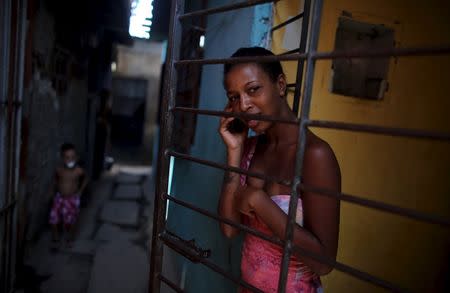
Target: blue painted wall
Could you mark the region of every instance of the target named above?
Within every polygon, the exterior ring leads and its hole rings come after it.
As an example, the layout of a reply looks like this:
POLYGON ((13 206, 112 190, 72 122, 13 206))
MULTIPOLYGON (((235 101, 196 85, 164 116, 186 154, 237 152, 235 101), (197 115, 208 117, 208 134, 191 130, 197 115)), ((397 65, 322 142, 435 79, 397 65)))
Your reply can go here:
MULTIPOLYGON (((272 9, 270 4, 258 6, 209 16, 205 38, 205 58, 229 57, 237 48, 244 46, 263 45, 267 43, 266 36, 271 24, 270 17, 272 9)), ((200 247, 211 249, 212 253, 210 260, 239 277, 241 239, 227 240, 220 232, 218 222, 174 204, 170 204, 168 214, 168 229, 187 239, 195 238, 200 247)), ((223 175, 223 171, 182 160, 176 159, 173 168, 173 177, 171 193, 174 196, 216 213, 223 175)), ((175 256, 166 249, 165 252, 172 254, 177 277, 187 292, 236 292, 236 285, 203 265, 194 264, 179 256, 175 256)), ((216 162, 225 162, 225 149, 217 131, 219 118, 199 115, 197 122, 195 140, 191 150, 191 155, 216 162)), ((202 79, 200 93, 199 108, 219 110, 224 109, 226 98, 222 83, 223 77, 223 65, 208 65, 203 67, 202 79)), ((213 0, 208 2, 211 8, 230 3, 230 1, 213 0)))

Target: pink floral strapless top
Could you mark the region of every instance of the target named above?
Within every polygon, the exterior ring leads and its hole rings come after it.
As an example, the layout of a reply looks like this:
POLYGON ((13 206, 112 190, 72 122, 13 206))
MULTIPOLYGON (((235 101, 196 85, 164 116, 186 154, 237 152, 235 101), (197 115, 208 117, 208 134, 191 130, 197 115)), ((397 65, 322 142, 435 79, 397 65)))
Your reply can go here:
MULTIPOLYGON (((241 276, 244 281, 265 292, 277 292, 283 249, 279 246, 262 239, 251 234, 247 233, 245 237, 242 250, 241 269, 241 276)), ((299 292, 310 293, 323 292, 319 277, 294 256, 290 259, 286 292, 290 293, 299 292)), ((273 234, 267 225, 257 216, 252 218, 243 215, 243 224, 247 225, 265 234, 272 236, 273 234)), ((257 138, 252 138, 247 141, 247 146, 242 158, 241 168, 248 170, 256 147, 257 138)), ((287 215, 289 207, 290 195, 275 195, 270 197, 287 215)), ((303 213, 301 200, 299 199, 297 210, 296 221, 299 225, 303 226, 303 213)), ((246 186, 246 176, 241 174, 241 184, 246 186)), ((240 292, 252 292, 241 287, 240 292)))

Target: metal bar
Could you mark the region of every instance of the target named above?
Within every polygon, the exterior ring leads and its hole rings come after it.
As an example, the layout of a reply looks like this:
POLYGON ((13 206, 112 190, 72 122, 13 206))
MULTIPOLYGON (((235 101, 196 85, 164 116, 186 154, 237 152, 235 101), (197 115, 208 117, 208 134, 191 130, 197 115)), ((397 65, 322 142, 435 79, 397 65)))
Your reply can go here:
POLYGON ((296 83, 289 83, 286 85, 289 89, 289 87, 295 87, 296 85, 296 83))
MULTIPOLYGON (((2 1, 2 9, 0 9, 0 76, 0 102, 6 106, 2 107, 0 115, 0 198, 0 204, 7 204, 6 197, 7 191, 6 187, 7 183, 7 176, 6 161, 8 160, 7 147, 7 124, 8 99, 8 95, 10 60, 10 53, 11 15, 11 0, 2 1)), ((0 236, 1 245, 3 246, 0 252, 0 291, 4 291, 7 292, 7 276, 6 257, 8 253, 6 245, 7 238, 7 223, 6 218, 0 217, 0 228, 3 232, 0 236)), ((8 207, 7 206, 1 209, 1 214, 5 213, 8 207)))
MULTIPOLYGON (((212 262, 203 258, 198 259, 198 263, 199 262, 237 284, 246 288, 254 292, 265 293, 264 292, 253 286, 243 281, 239 278, 234 277, 232 274, 224 270, 220 267, 212 262)), ((176 242, 171 241, 164 233, 159 236, 162 241, 170 248, 181 255, 189 259, 192 257, 179 252, 183 249, 183 246, 176 242)))
MULTIPOLYGON (((345 130, 370 133, 385 135, 406 137, 437 140, 446 141, 450 141, 450 133, 439 132, 402 128, 386 127, 362 124, 358 124, 342 122, 322 120, 306 120, 305 124, 310 127, 330 128, 331 129, 345 130)), ((256 120, 277 122, 291 124, 299 124, 299 120, 283 119, 275 118, 271 116, 249 114, 207 110, 185 107, 174 107, 171 111, 188 112, 201 115, 205 115, 223 117, 236 117, 244 119, 249 119, 256 120)))
POLYGON ((292 53, 294 54, 278 55, 243 57, 222 58, 200 59, 191 59, 181 60, 175 63, 176 66, 184 66, 192 64, 229 64, 238 63, 261 62, 285 61, 294 60, 305 59, 307 58, 306 54, 292 53))
POLYGON ((165 277, 161 274, 159 274, 158 277, 160 280, 166 284, 176 292, 178 293, 182 293, 185 291, 179 287, 174 283, 165 277))
MULTIPOLYGON (((298 53, 304 53, 306 48, 308 32, 309 20, 310 13, 311 7, 311 0, 304 0, 304 6, 303 11, 304 15, 302 20, 301 35, 298 53)), ((297 66, 296 80, 294 94, 293 107, 293 111, 297 117, 299 110, 299 106, 301 94, 301 90, 303 78, 303 74, 304 60, 299 60, 297 66)))
MULTIPOLYGON (((348 274, 358 279, 361 279, 378 286, 400 292, 404 291, 404 290, 388 282, 371 275, 367 273, 351 267, 347 265, 326 257, 318 255, 295 245, 291 248, 301 255, 304 255, 315 259, 318 261, 325 263, 334 267, 335 269, 348 274)), ((217 215, 206 210, 195 206, 185 201, 181 200, 169 195, 165 195, 166 198, 179 205, 197 212, 205 216, 221 222, 225 223, 245 232, 252 234, 258 237, 281 247, 284 245, 284 241, 272 236, 267 235, 250 227, 230 220, 217 215)))
MULTIPOLYGON (((304 95, 302 101, 302 107, 300 117, 301 122, 298 131, 298 148, 296 158, 294 176, 289 204, 288 218, 285 231, 285 242, 283 251, 283 255, 281 263, 280 274, 278 286, 278 292, 283 293, 286 291, 287 280, 289 263, 292 251, 293 242, 292 242, 294 227, 296 224, 296 217, 299 194, 299 188, 301 181, 303 168, 304 154, 306 146, 307 125, 304 122, 309 119, 309 115, 312 96, 312 89, 314 78, 315 64, 315 60, 311 59, 312 55, 308 54, 304 90, 304 95)), ((319 36, 322 5, 322 0, 315 0, 312 4, 312 18, 310 40, 307 50, 307 52, 316 52, 319 36)))
POLYGON ((354 58, 366 58, 371 57, 371 58, 394 57, 419 56, 434 55, 443 55, 450 54, 450 46, 448 43, 447 45, 428 47, 400 48, 372 49, 374 48, 363 48, 344 50, 339 51, 321 52, 312 52, 312 58, 317 60, 322 59, 354 58))
POLYGON ((308 126, 313 127, 336 129, 377 134, 406 137, 437 140, 446 141, 450 141, 450 133, 436 132, 421 130, 401 128, 386 127, 362 124, 358 124, 342 122, 322 120, 310 120, 305 122, 308 126))
POLYGON ((352 203, 366 207, 375 209, 391 213, 395 215, 402 216, 428 223, 433 224, 440 225, 446 228, 450 228, 450 219, 447 219, 432 215, 420 212, 415 210, 404 208, 381 202, 367 199, 346 193, 336 192, 317 187, 310 186, 301 184, 300 189, 303 191, 307 191, 315 193, 321 195, 336 198, 340 200, 352 203))
POLYGON ((9 212, 10 209, 14 208, 15 204, 17 203, 17 199, 14 199, 14 200, 5 206, 0 209, 0 217, 1 217, 5 214, 9 212))
POLYGON ((264 180, 268 180, 282 185, 291 186, 291 182, 284 180, 264 175, 264 174, 254 172, 250 172, 246 170, 239 168, 206 160, 198 158, 177 152, 169 150, 167 150, 166 155, 191 161, 204 165, 225 170, 232 171, 236 173, 243 174, 252 177, 259 178, 264 180))
POLYGON ((283 56, 288 55, 290 54, 299 52, 299 48, 295 48, 297 49, 293 49, 282 53, 277 55, 278 56, 283 56))
POLYGON ((271 34, 274 31, 279 29, 287 25, 288 24, 293 22, 303 17, 303 12, 289 19, 288 20, 281 23, 271 28, 271 34))
POLYGON ((199 32, 204 33, 206 32, 206 28, 195 25, 190 24, 189 27, 190 28, 194 30, 199 32))
MULTIPOLYGON (((339 200, 349 202, 363 206, 376 209, 394 214, 405 216, 417 220, 433 224, 437 224, 446 227, 450 227, 450 220, 443 218, 409 209, 396 206, 377 201, 366 199, 359 196, 329 190, 318 187, 301 184, 300 187, 301 190, 313 192, 319 195, 333 197, 339 200)), ((197 158, 184 154, 179 153, 172 151, 168 151, 167 155, 186 160, 192 161, 207 166, 233 172, 274 182, 287 186, 291 186, 290 181, 283 180, 265 175, 261 173, 250 172, 246 170, 234 167, 197 158)))
POLYGON ((282 119, 270 116, 255 114, 250 114, 234 112, 229 112, 210 110, 199 109, 195 108, 183 107, 174 107, 171 111, 186 112, 193 113, 203 115, 223 117, 235 117, 244 119, 255 120, 268 121, 285 123, 290 124, 297 124, 299 123, 297 119, 282 119))
POLYGON ((156 293, 160 293, 160 280, 158 277, 162 269, 163 253, 163 245, 158 236, 164 230, 165 220, 166 201, 162 195, 167 192, 168 184, 169 162, 168 157, 164 155, 165 150, 170 144, 173 127, 173 112, 168 110, 174 107, 175 103, 177 76, 175 66, 175 60, 179 58, 182 28, 178 17, 184 12, 184 0, 172 1, 170 23, 170 33, 167 57, 164 80, 164 98, 161 102, 161 114, 160 121, 161 129, 159 149, 158 152, 157 180, 155 199, 154 216, 153 221, 154 225, 152 241, 149 286, 149 292, 156 293))
MULTIPOLYGON (((439 55, 445 55, 450 54, 450 46, 443 46, 439 47, 430 47, 408 48, 380 49, 373 50, 372 48, 364 49, 323 52, 310 52, 312 59, 316 60, 325 59, 352 58, 364 58, 399 57, 416 56, 439 55)), ((176 66, 185 66, 191 64, 225 64, 255 62, 289 61, 299 60, 308 58, 307 54, 302 54, 295 53, 291 54, 284 54, 272 56, 246 57, 199 59, 191 59, 181 60, 175 63, 176 66)))
POLYGON ((177 204, 192 210, 211 218, 237 228, 241 230, 252 234, 260 238, 277 245, 282 246, 282 242, 279 238, 265 234, 257 230, 245 225, 230 220, 213 213, 201 208, 195 206, 185 201, 176 198, 167 194, 166 193, 165 198, 168 199, 177 204))
POLYGON ((361 271, 348 265, 320 256, 318 256, 315 254, 298 246, 293 246, 292 250, 302 255, 309 257, 326 264, 331 265, 335 269, 342 272, 346 273, 360 280, 362 280, 382 288, 387 289, 392 292, 408 292, 407 290, 385 280, 378 278, 363 271, 361 271))
POLYGON ((280 0, 247 0, 249 1, 244 1, 232 4, 217 7, 213 8, 204 9, 180 15, 179 18, 181 20, 191 17, 203 16, 218 13, 225 12, 238 9, 257 5, 272 2, 276 2, 280 0))

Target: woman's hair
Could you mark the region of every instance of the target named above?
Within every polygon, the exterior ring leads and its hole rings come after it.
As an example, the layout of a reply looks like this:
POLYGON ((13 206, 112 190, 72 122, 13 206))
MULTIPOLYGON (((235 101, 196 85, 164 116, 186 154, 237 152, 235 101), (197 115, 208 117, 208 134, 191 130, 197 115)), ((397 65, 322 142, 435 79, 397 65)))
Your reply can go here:
MULTIPOLYGON (((248 62, 253 63, 258 65, 263 71, 267 73, 273 82, 275 82, 280 74, 284 74, 280 61, 272 61, 270 62, 248 62)), ((241 57, 262 56, 275 56, 272 52, 264 48, 260 47, 241 47, 236 52, 231 55, 231 57, 241 57)), ((235 66, 242 63, 235 63, 231 64, 229 63, 224 65, 224 76, 228 74, 231 69, 235 66)))

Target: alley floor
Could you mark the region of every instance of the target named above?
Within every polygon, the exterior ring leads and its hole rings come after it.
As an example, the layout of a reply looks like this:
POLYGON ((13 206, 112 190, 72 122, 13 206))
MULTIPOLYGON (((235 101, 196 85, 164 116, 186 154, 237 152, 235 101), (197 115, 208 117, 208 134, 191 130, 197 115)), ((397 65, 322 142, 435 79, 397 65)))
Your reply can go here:
POLYGON ((100 180, 93 182, 88 197, 83 200, 75 240, 70 248, 62 242, 57 248, 52 245, 50 227, 44 231, 39 239, 28 249, 25 263, 34 269, 39 276, 44 276, 46 280, 40 284, 40 293, 97 293, 101 292, 140 293, 148 292, 149 258, 149 248, 151 241, 153 202, 153 194, 154 190, 150 167, 131 167, 115 165, 112 170, 104 174, 100 180))

